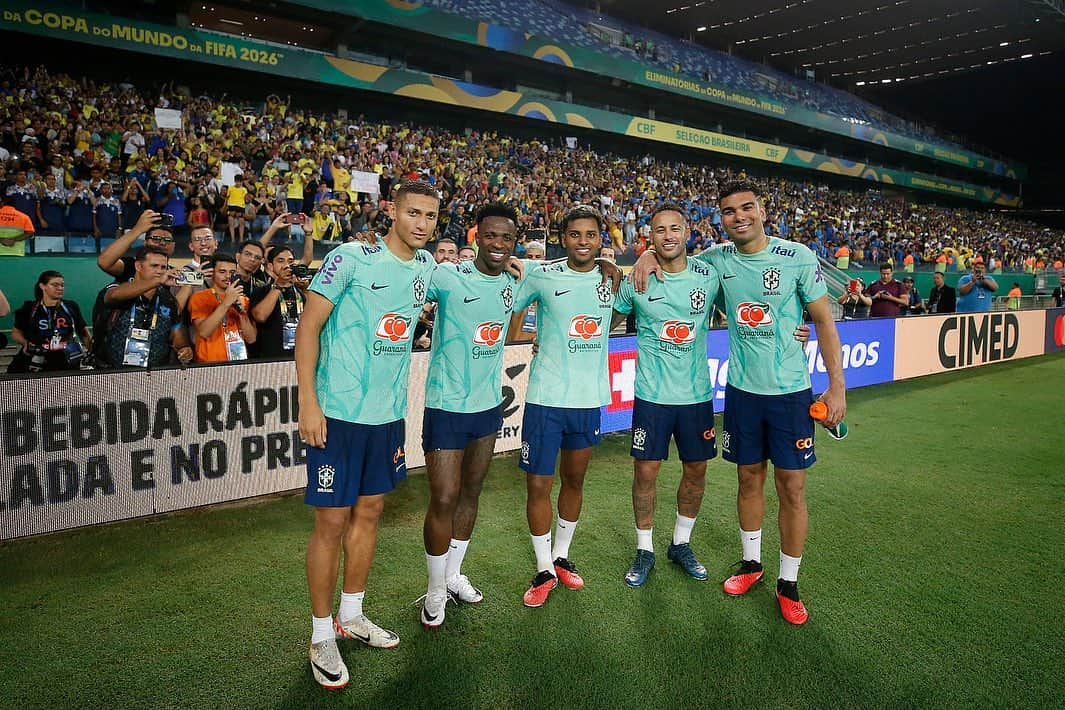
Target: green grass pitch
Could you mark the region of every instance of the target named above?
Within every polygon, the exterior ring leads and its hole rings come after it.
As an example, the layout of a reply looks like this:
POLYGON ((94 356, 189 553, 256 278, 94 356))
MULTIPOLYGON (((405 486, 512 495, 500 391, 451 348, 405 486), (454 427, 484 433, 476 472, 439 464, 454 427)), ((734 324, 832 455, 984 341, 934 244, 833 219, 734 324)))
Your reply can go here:
MULTIPOLYGON (((632 590, 621 582, 635 548, 630 492, 631 467, 626 436, 609 436, 594 456, 572 554, 589 585, 579 593, 558 588, 543 609, 525 610, 520 597, 535 570, 524 517, 524 487, 513 454, 495 461, 483 494, 480 518, 464 569, 487 597, 479 607, 448 607, 447 623, 437 632, 422 631, 413 601, 425 591, 421 525, 428 492, 425 476, 415 473, 389 498, 365 605, 370 617, 401 635, 401 647, 387 652, 341 642, 353 681, 346 690, 330 694, 314 685, 305 659, 310 627, 302 559, 312 515, 296 495, 18 541, 0 547, 0 691, 3 706, 64 708, 535 707, 1059 707, 1065 694, 1065 563, 1065 456, 1062 451, 1065 357, 1057 356, 852 391, 849 398, 850 438, 840 443, 818 435, 818 463, 807 481, 811 528, 799 583, 812 618, 800 629, 780 620, 769 580, 744 598, 726 598, 718 584, 739 556, 733 467, 714 460, 692 546, 712 574, 708 583, 690 580, 666 560, 680 464, 667 462, 660 480, 655 536, 658 565, 646 587, 632 590)), ((775 496, 768 484, 769 508, 763 549, 770 579, 776 574, 775 496)))

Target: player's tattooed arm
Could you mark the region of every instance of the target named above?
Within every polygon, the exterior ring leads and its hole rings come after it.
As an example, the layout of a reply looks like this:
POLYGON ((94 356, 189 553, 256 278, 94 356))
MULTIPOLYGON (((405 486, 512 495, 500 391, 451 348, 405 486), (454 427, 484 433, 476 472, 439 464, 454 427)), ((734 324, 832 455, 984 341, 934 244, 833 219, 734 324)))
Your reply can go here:
POLYGON ((606 283, 608 279, 610 280, 612 293, 616 295, 621 284, 624 279, 624 274, 620 268, 612 261, 604 258, 596 258, 595 263, 599 268, 602 275, 602 283, 606 283))
POLYGON ((637 293, 645 293, 650 279, 650 275, 654 274, 659 281, 663 281, 662 269, 657 260, 655 253, 652 249, 648 249, 637 260, 630 272, 629 277, 637 293))

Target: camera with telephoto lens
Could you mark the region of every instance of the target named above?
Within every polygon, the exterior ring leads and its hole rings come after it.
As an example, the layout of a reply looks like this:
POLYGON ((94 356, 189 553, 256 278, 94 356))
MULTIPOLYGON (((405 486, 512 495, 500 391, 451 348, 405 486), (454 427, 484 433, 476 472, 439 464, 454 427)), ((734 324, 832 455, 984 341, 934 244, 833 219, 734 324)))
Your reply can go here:
POLYGON ((46 357, 46 350, 40 346, 32 345, 27 345, 27 351, 30 356, 30 362, 27 369, 32 373, 39 372, 44 369, 46 357))

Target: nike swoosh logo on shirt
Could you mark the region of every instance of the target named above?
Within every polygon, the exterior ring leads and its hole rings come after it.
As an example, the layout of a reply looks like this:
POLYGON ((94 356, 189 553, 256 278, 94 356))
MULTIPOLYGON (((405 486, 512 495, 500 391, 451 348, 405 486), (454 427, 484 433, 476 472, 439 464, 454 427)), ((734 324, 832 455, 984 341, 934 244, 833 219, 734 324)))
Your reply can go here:
POLYGON ((375 284, 377 283, 372 283, 371 285, 371 289, 374 290, 379 290, 385 288, 389 287, 388 286, 387 284, 381 285, 375 284))
POLYGON ((463 302, 467 304, 471 303, 475 301, 480 300, 480 297, 474 297, 472 298, 468 297, 464 297, 463 302))
POLYGON ((561 291, 557 290, 553 293, 556 297, 564 295, 570 292, 570 290, 563 290, 561 291))
POLYGON ((342 675, 341 673, 332 673, 328 671, 312 661, 312 665, 316 669, 325 677, 329 680, 333 682, 337 682, 341 679, 342 675))
POLYGON ((661 300, 665 297, 661 296, 658 296, 660 297, 648 297, 648 302, 653 302, 661 300))
POLYGON ((725 274, 727 275, 723 275, 724 280, 725 279, 729 279, 734 278, 738 275, 734 274, 730 275, 725 274))

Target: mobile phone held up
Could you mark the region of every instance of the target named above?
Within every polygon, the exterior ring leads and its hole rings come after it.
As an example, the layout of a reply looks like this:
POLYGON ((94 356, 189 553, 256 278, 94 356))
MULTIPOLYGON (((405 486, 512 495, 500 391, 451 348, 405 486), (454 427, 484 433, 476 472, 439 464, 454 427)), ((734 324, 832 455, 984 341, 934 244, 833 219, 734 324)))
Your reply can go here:
POLYGON ((173 227, 173 222, 174 218, 172 214, 168 213, 159 213, 155 222, 155 226, 165 229, 169 229, 173 227))
POLYGON ((856 279, 851 279, 848 284, 847 288, 848 292, 853 294, 858 292, 859 284, 860 282, 856 279))
POLYGON ((284 221, 286 224, 291 225, 297 224, 302 225, 306 223, 306 215, 301 213, 297 213, 293 214, 289 213, 291 214, 286 215, 284 221))

